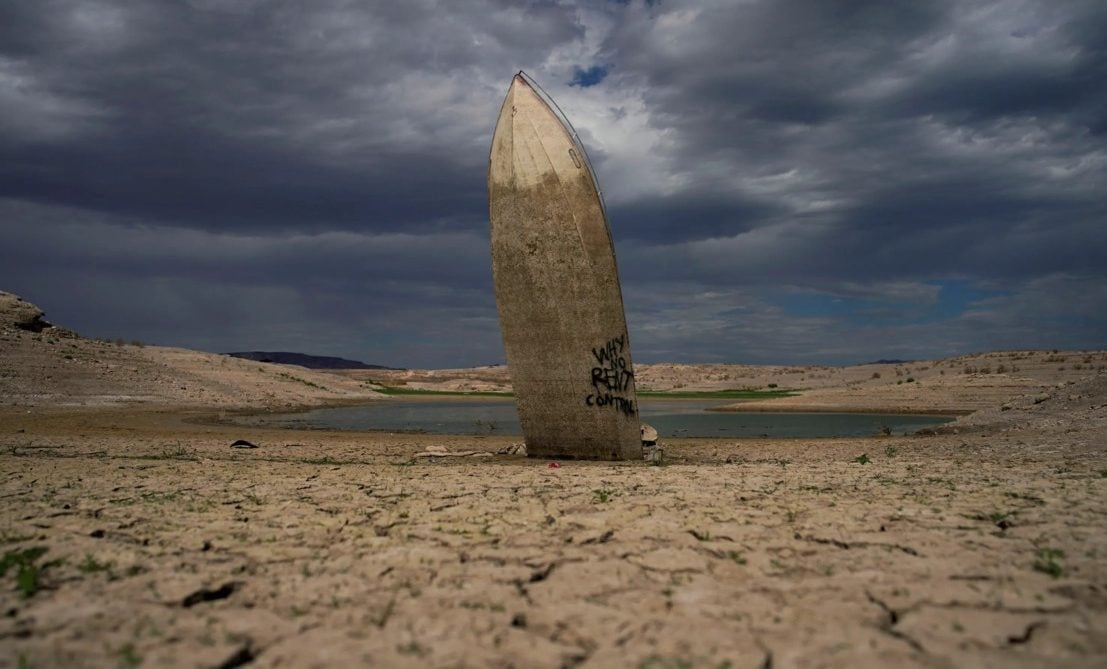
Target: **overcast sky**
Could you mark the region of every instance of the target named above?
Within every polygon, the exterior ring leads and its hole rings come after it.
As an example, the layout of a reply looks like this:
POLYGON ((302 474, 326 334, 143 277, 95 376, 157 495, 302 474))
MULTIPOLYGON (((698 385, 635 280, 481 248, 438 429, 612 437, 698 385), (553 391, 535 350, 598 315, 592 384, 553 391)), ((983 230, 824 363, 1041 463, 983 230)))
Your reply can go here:
POLYGON ((1107 348, 1107 2, 810 0, 604 2, 476 0, 343 2, 0 0, 0 286, 40 305, 49 319, 84 334, 211 350, 291 350, 407 367, 480 365, 504 361, 491 283, 485 178, 493 124, 513 73, 524 68, 555 98, 582 135, 607 199, 636 361, 848 364, 881 358, 931 358, 999 348, 1107 348))

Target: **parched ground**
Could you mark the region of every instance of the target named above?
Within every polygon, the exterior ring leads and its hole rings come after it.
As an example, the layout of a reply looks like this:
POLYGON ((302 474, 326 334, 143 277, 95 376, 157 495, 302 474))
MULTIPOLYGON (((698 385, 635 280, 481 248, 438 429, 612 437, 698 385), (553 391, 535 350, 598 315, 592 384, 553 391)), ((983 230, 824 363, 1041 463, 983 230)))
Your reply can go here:
POLYGON ((199 416, 166 409, 0 408, 0 537, 6 570, 0 582, 0 667, 205 667, 465 666, 818 667, 1106 666, 1107 648, 1107 394, 1101 376, 962 420, 955 434, 839 440, 668 441, 666 465, 561 462, 559 467, 517 456, 414 458, 428 447, 495 452, 511 438, 284 431, 202 422, 199 416), (238 437, 257 443, 257 450, 229 449, 238 437))
POLYGON ((664 464, 548 462, 497 454, 512 438, 278 430, 227 421, 233 412, 372 400, 374 381, 404 382, 413 387, 506 388, 505 369, 396 371, 387 379, 249 362, 194 351, 89 340, 60 329, 21 330, 38 308, 0 293, 0 667, 608 667, 1107 667, 1107 353, 1034 351, 981 354, 940 361, 841 368, 660 365, 639 367, 639 385, 656 389, 795 388, 803 394, 741 409, 976 410, 931 436, 825 440, 670 440, 664 464), (428 448, 479 455, 429 458, 428 448), (231 449, 235 439, 248 439, 257 449, 231 449))

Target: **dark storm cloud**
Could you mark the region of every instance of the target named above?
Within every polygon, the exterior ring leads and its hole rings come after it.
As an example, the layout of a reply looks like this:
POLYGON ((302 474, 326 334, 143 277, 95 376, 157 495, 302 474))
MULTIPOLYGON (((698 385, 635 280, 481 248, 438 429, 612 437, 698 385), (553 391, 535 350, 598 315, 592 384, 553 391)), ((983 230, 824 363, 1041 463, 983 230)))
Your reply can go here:
POLYGON ((639 7, 634 19, 613 31, 606 46, 625 82, 639 86, 655 123, 673 136, 668 157, 708 184, 717 174, 696 168, 705 161, 722 162, 744 177, 696 198, 701 210, 712 211, 757 193, 757 178, 795 172, 790 182, 772 191, 778 204, 791 202, 790 214, 771 207, 717 231, 717 237, 734 238, 757 226, 803 227, 778 236, 784 270, 803 282, 843 276, 872 279, 894 272, 933 277, 967 268, 983 277, 1107 267, 1107 246, 1095 244, 1107 210, 1100 185, 1107 145, 1092 132, 1107 99, 1102 40, 1095 31, 1075 28, 1103 20, 1093 4, 893 3, 774 3, 694 3, 639 7), (1035 244, 1004 249, 1018 237, 1035 244), (1069 236, 1047 234, 1064 227, 1069 236))
POLYGON ((474 227, 481 225, 485 206, 481 191, 490 129, 507 70, 492 85, 481 69, 494 62, 524 62, 530 44, 555 45, 580 35, 572 12, 549 2, 523 8, 505 3, 392 3, 368 5, 344 3, 117 4, 55 2, 9 7, 0 41, 9 68, 25 65, 25 96, 33 96, 36 85, 52 92, 60 119, 80 117, 88 127, 59 143, 28 133, 10 132, 1 137, 3 195, 212 227, 350 227, 369 221, 375 227, 425 226, 474 227), (472 22, 474 12, 488 17, 472 22))
POLYGON ((488 268, 485 174, 491 130, 511 74, 527 68, 554 96, 581 133, 605 190, 638 359, 837 362, 884 357, 926 357, 994 347, 1107 346, 1107 196, 1107 9, 1101 1, 692 1, 599 3, 564 1, 142 3, 49 0, 0 5, 0 287, 41 303, 55 320, 86 332, 212 349, 275 348, 342 355, 385 364, 448 366, 502 361, 488 268))
POLYGON ((632 202, 620 203, 609 208, 610 223, 619 240, 643 241, 658 244, 733 235, 752 227, 753 223, 781 212, 781 208, 771 202, 739 197, 728 198, 716 197, 702 197, 700 193, 693 191, 666 196, 642 197, 632 202))

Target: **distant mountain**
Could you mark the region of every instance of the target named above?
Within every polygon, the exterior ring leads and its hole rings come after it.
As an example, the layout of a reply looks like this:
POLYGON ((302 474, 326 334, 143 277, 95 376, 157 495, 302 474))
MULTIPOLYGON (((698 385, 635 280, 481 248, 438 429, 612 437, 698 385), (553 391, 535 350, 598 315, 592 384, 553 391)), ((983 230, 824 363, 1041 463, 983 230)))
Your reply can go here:
POLYGON ((233 357, 251 360, 259 362, 297 365, 312 369, 394 369, 384 366, 367 364, 359 361, 329 356, 320 356, 291 352, 280 352, 251 351, 247 352, 231 352, 225 354, 233 357))

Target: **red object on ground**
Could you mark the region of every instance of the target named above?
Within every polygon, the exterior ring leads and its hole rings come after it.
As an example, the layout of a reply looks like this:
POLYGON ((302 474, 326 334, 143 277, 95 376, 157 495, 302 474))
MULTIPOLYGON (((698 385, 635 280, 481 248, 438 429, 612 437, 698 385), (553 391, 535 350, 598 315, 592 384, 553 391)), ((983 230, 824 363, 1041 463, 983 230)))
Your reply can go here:
POLYGON ((560 468, 561 465, 557 462, 552 461, 548 463, 548 467, 551 468, 560 468))

